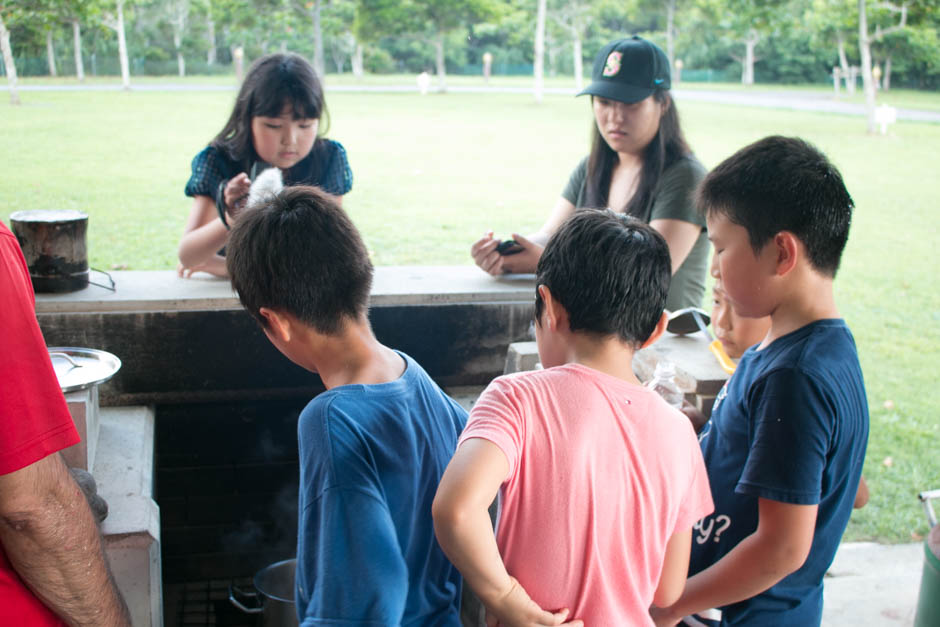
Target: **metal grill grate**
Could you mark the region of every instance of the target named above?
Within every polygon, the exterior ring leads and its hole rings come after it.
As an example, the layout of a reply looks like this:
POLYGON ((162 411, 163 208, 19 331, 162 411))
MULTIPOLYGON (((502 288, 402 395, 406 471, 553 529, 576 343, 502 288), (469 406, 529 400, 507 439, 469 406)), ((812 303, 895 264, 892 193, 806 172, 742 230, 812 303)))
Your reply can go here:
POLYGON ((229 602, 229 586, 233 585, 245 589, 251 589, 251 578, 190 582, 183 584, 172 584, 164 586, 166 627, 257 627, 261 624, 259 615, 246 614, 235 607, 229 602))

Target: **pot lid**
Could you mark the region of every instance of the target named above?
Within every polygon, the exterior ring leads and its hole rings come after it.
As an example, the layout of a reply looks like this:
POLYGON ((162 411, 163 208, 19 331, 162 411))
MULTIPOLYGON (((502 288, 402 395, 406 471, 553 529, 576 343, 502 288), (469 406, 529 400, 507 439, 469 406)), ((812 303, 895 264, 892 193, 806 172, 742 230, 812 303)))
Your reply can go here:
POLYGON ((10 215, 10 220, 16 222, 48 222, 53 223, 87 220, 88 214, 81 211, 68 209, 62 210, 55 210, 38 209, 34 210, 24 210, 15 212, 10 215))
POLYGON ((68 347, 49 347, 48 350, 58 381, 63 393, 85 389, 109 380, 121 367, 121 361, 114 354, 95 349, 68 347))

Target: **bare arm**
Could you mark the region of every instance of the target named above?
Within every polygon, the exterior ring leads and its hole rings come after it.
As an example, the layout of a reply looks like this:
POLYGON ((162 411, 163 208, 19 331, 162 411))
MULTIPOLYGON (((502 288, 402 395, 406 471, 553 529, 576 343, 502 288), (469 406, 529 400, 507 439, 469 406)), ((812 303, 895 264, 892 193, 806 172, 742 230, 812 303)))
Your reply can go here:
POLYGON ((27 467, 0 477, 0 540, 15 570, 38 598, 71 626, 113 627, 130 625, 128 610, 112 579, 102 548, 99 532, 85 498, 58 454, 53 454, 27 467))
POLYGON ((674 625, 684 616, 710 608, 722 607, 754 596, 766 590, 802 566, 808 556, 814 535, 817 510, 817 505, 793 505, 760 498, 758 528, 715 564, 690 578, 680 599, 668 608, 655 608, 652 612, 657 625, 674 625))
POLYGON ((221 220, 214 200, 208 196, 198 195, 193 198, 193 202, 178 250, 181 267, 181 277, 186 269, 207 271, 218 276, 228 276, 224 271, 224 259, 216 253, 224 246, 228 236, 228 230, 221 220))
POLYGON ((702 231, 702 227, 687 221, 674 219, 655 219, 650 221, 650 226, 659 232, 665 239, 670 252, 671 262, 671 273, 675 274, 692 249, 702 231))
POLYGON ((677 601, 680 597, 685 586, 688 572, 691 547, 692 530, 690 529, 675 532, 667 543, 662 570, 659 583, 653 598, 653 603, 658 606, 667 606, 677 601))
POLYGON ((531 600, 516 580, 509 575, 501 559, 487 510, 509 470, 508 462, 501 449, 487 440, 474 438, 463 443, 458 449, 442 477, 432 508, 435 532, 442 549, 483 603, 489 613, 506 625, 560 625, 567 617, 567 609, 554 613, 542 609, 531 600))
POLYGON ((852 508, 859 509, 865 506, 869 499, 869 489, 866 481, 864 477, 861 477, 852 508))

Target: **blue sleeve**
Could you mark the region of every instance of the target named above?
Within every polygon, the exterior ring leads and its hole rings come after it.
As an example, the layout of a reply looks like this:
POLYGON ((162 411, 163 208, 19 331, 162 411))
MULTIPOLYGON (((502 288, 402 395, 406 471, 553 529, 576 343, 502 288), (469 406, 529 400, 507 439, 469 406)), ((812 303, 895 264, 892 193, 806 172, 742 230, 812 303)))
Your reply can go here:
POLYGON ((301 515, 302 532, 298 544, 298 560, 296 593, 298 616, 302 627, 318 625, 381 625, 396 626, 401 623, 407 598, 408 573, 387 505, 374 495, 355 489, 334 487, 323 492, 301 515))
POLYGON ((331 148, 328 152, 328 163, 320 178, 320 187, 325 191, 333 195, 342 196, 352 190, 353 176, 344 147, 339 142, 328 140, 331 148))
POLYGON ((191 163, 192 172, 184 191, 186 196, 204 195, 215 198, 219 184, 224 179, 231 178, 230 170, 234 166, 214 148, 210 146, 203 150, 194 157, 191 163))
POLYGON ((810 505, 819 503, 822 491, 822 479, 834 430, 835 409, 829 397, 816 379, 797 369, 787 369, 772 372, 749 392, 748 406, 753 408, 749 452, 742 475, 736 487, 736 492, 791 504, 810 505))

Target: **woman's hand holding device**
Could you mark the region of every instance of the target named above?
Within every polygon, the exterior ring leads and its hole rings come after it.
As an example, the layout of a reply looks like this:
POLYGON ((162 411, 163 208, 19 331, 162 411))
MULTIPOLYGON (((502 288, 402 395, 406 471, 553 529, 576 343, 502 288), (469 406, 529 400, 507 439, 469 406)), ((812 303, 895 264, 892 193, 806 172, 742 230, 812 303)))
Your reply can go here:
POLYGON ((518 234, 513 234, 512 239, 501 241, 494 238, 492 231, 487 231, 483 237, 472 245, 471 254, 475 262, 481 269, 494 276, 510 273, 525 273, 534 272, 542 252, 543 247, 518 234))

